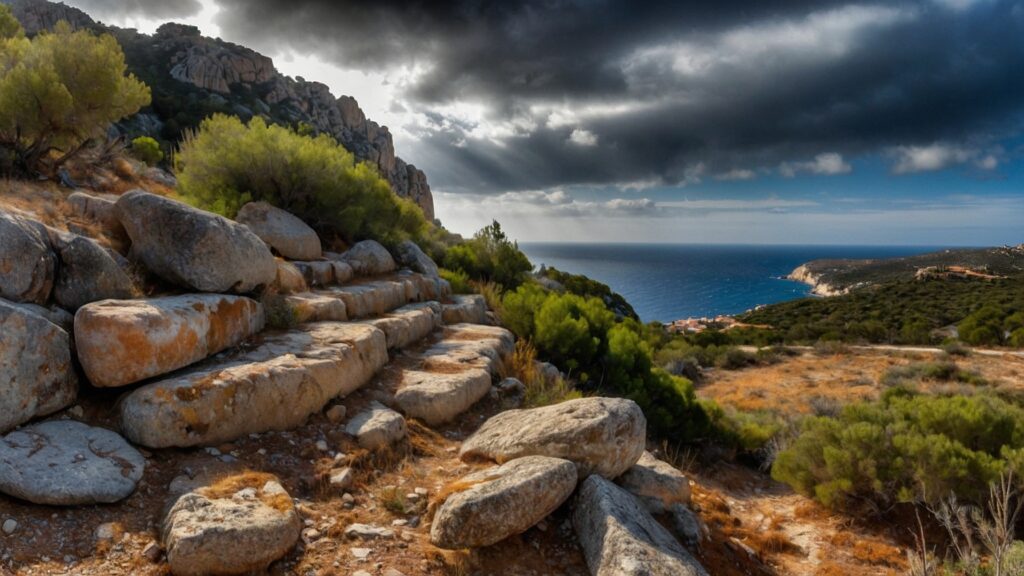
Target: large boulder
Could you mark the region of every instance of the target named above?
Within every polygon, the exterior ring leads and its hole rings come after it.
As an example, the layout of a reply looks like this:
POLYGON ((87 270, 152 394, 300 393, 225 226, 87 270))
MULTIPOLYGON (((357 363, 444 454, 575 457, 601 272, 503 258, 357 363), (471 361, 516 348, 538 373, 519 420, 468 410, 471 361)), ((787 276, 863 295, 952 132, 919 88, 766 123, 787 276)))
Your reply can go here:
POLYGON ((0 300, 0 434, 35 417, 52 413, 70 405, 77 396, 77 381, 72 365, 70 337, 65 330, 29 309, 0 300))
POLYGON ((467 487, 449 496, 439 508, 432 523, 430 535, 432 544, 441 548, 450 549, 472 548, 492 545, 512 535, 522 533, 548 516, 569 498, 576 486, 577 472, 574 464, 565 460, 540 456, 528 456, 469 475, 459 480, 456 484, 467 487))
POLYGON ((130 496, 143 476, 145 458, 117 434, 105 429, 91 427, 76 421, 49 421, 21 428, 0 439, 0 487, 0 492, 37 504, 56 505, 82 505, 116 502, 130 496))
POLYGON ((410 240, 406 240, 398 245, 397 250, 399 262, 404 266, 415 272, 421 273, 429 277, 436 278, 440 277, 439 269, 435 262, 414 242, 410 240))
POLYGON ((566 401, 556 405, 524 410, 512 410, 500 413, 487 421, 462 445, 460 455, 463 460, 487 459, 502 463, 529 455, 544 455, 573 461, 578 467, 580 479, 595 473, 610 479, 617 477, 636 463, 644 451, 646 435, 646 420, 637 403, 626 399, 594 397, 566 401))
POLYGON ((317 260, 323 255, 320 239, 314 230, 293 214, 264 202, 251 202, 241 207, 235 219, 246 225, 275 251, 283 257, 293 260, 317 260))
POLYGON ((298 543, 302 523, 291 498, 276 478, 268 474, 246 473, 227 477, 210 486, 202 487, 180 496, 170 509, 164 521, 162 535, 168 563, 175 576, 193 576, 261 573, 273 562, 283 556, 298 543))
POLYGON ((264 306, 246 297, 208 294, 165 297, 143 300, 107 300, 90 304, 79 309, 74 326, 78 357, 90 382, 98 387, 119 387, 170 372, 189 365, 239 343, 261 330, 265 321, 264 306))
POLYGON ((615 480, 619 485, 641 500, 651 513, 660 514, 676 504, 689 505, 691 492, 688 479, 684 474, 669 464, 656 458, 646 450, 638 462, 615 480))
POLYGON ((106 299, 124 299, 133 297, 134 284, 112 255, 93 240, 82 236, 50 230, 49 239, 59 263, 53 295, 57 303, 67 310, 74 311, 88 303, 106 299))
POLYGON ((384 333, 374 327, 357 323, 321 322, 306 325, 286 332, 270 333, 261 338, 259 346, 249 349, 234 349, 215 356, 189 369, 143 386, 125 396, 119 404, 121 424, 125 436, 137 444, 153 448, 217 445, 249 434, 277 430, 288 430, 303 424, 309 416, 322 410, 331 399, 351 393, 367 383, 389 360, 384 333))
POLYGON ((244 225, 170 199, 141 191, 132 191, 121 196, 114 207, 132 242, 132 254, 154 273, 168 281, 202 292, 224 292, 245 293, 274 282, 277 270, 273 255, 261 239, 244 225))
POLYGON ((357 275, 368 276, 386 274, 394 271, 397 267, 392 256, 385 247, 373 240, 365 240, 354 245, 341 256, 342 260, 350 265, 357 275))
POLYGON ((96 223, 107 236, 118 241, 128 240, 127 234, 116 214, 115 208, 116 196, 108 195, 92 195, 81 192, 74 192, 65 199, 72 215, 96 223))
POLYGON ((365 449, 374 450, 385 447, 402 439, 407 435, 407 428, 405 419, 398 413, 377 402, 373 402, 368 408, 351 419, 347 425, 345 430, 347 434, 356 437, 358 444, 365 449))
POLYGON ((648 513, 633 496, 610 481, 595 475, 582 482, 573 506, 572 522, 589 568, 593 576, 707 576, 707 572, 675 539, 671 534, 648 513))
POLYGON ((45 227, 36 222, 0 211, 0 297, 16 302, 25 302, 43 304, 48 300, 54 283, 56 266, 56 259, 50 247, 45 227))

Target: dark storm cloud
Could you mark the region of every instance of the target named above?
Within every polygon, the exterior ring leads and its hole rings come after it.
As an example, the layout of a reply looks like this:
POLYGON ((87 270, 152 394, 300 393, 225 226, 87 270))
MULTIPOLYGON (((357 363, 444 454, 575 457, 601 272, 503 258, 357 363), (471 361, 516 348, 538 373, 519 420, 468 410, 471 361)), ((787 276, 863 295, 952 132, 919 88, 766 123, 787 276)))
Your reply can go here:
POLYGON ((415 66, 427 71, 409 79, 403 107, 423 114, 413 155, 430 170, 431 181, 444 187, 483 190, 536 189, 565 184, 600 184, 652 180, 678 184, 727 173, 780 168, 785 173, 848 173, 847 160, 861 154, 884 153, 907 173, 965 159, 989 159, 986 149, 1020 130, 1024 101, 1024 5, 1016 1, 940 2, 856 4, 833 2, 639 2, 582 0, 423 2, 341 2, 218 0, 223 34, 271 53, 291 50, 317 54, 341 66, 365 70, 415 66), (489 113, 477 126, 454 112, 438 112, 458 103, 483 104, 489 113))
POLYGON ((198 0, 73 0, 73 4, 99 20, 107 20, 126 16, 159 19, 168 19, 185 18, 196 14, 200 11, 201 6, 198 0))

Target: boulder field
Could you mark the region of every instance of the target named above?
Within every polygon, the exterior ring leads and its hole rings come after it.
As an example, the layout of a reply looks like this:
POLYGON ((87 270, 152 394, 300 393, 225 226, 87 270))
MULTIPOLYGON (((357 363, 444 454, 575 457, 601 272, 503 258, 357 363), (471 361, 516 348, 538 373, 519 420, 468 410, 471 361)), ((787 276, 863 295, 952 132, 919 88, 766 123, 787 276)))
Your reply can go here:
MULTIPOLYGON (((370 239, 339 253, 326 251, 315 231, 293 215, 260 202, 243 206, 236 222, 157 195, 135 190, 112 199, 77 193, 67 200, 76 216, 96 221, 103 237, 93 238, 48 228, 21 214, 0 212, 0 494, 0 516, 7 496, 21 506, 52 506, 73 518, 77 513, 133 517, 130 529, 153 534, 141 556, 176 575, 288 573, 305 559, 337 548, 347 561, 336 573, 404 574, 383 564, 419 548, 459 550, 506 546, 559 517, 558 545, 592 575, 705 575, 686 547, 701 539, 704 528, 689 507, 689 478, 646 451, 646 419, 634 401, 595 396, 519 410, 528 386, 507 376, 516 338, 498 325, 481 295, 454 296, 430 257, 411 241, 395 246, 395 254, 370 239), (413 511, 387 527, 373 523, 382 509, 413 511), (408 486, 433 473, 450 479, 430 489, 408 486), (383 489, 371 483, 397 469, 411 472, 383 489), (438 470, 415 470, 415 460, 426 453, 440 465, 438 470), (124 236, 123 256, 107 244, 117 235, 124 236)), ((29 516, 3 523, 20 555, 37 549, 17 539, 43 529, 29 516)), ((97 538, 113 542, 119 530, 112 521, 96 528, 97 538)), ((93 573, 132 573, 101 561, 93 573)), ((546 378, 559 378, 557 367, 541 366, 546 378)))

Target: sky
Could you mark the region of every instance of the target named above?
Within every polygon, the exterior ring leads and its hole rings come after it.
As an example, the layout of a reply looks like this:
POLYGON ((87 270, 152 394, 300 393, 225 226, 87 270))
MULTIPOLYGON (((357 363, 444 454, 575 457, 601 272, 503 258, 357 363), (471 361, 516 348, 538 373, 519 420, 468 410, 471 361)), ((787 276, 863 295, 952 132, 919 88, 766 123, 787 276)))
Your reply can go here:
POLYGON ((988 245, 1024 243, 1024 0, 814 1, 459 0, 447 2, 264 0, 65 0, 104 22, 151 31, 168 19, 197 25, 205 34, 248 46, 272 57, 281 72, 327 83, 336 95, 353 95, 369 117, 391 128, 398 154, 425 171, 433 190, 437 215, 448 228, 467 235, 496 218, 519 241, 823 244, 988 245))

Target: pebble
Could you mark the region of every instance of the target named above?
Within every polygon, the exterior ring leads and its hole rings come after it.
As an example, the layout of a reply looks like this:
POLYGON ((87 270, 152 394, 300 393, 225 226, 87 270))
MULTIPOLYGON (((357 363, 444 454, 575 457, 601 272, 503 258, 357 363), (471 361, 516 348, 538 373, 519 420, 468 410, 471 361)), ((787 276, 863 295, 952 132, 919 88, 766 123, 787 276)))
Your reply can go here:
POLYGON ((429 492, 426 488, 418 487, 414 489, 415 493, 420 496, 426 496, 430 493, 429 492))
POLYGON ((354 576, 372 576, 370 573, 364 570, 358 570, 351 575, 354 576))
POLYGON ((105 523, 98 526, 95 531, 95 538, 98 540, 111 540, 115 537, 116 531, 116 525, 113 523, 105 523))
POLYGON ((9 535, 13 533, 17 530, 18 526, 18 522, 13 519, 8 519, 3 522, 2 527, 3 532, 9 535))
POLYGON ((318 451, 325 452, 329 451, 329 447, 326 441, 324 440, 318 440, 315 445, 318 451))
POLYGON ((372 549, 366 548, 351 548, 350 551, 355 558, 361 560, 365 560, 372 553, 372 549))
POLYGON ((336 405, 327 410, 326 415, 329 421, 335 424, 337 424, 344 420, 348 409, 343 405, 336 405))
POLYGON ((366 524, 356 523, 350 525, 344 530, 345 537, 352 538, 370 539, 381 538, 392 538, 394 535, 394 531, 390 529, 366 524))
POLYGON ((150 562, 155 563, 159 561, 162 551, 159 545, 154 541, 150 541, 143 550, 143 554, 150 562))
POLYGON ((393 568, 388 568, 383 574, 383 576, 406 576, 405 574, 393 568))
POLYGON ((330 470, 329 483, 334 490, 342 491, 350 487, 353 481, 353 473, 351 469, 347 467, 343 468, 330 470))

